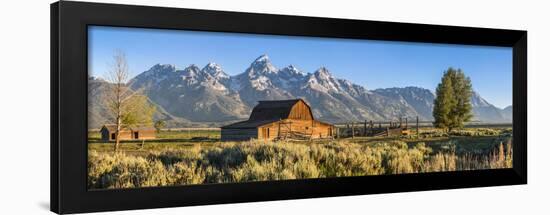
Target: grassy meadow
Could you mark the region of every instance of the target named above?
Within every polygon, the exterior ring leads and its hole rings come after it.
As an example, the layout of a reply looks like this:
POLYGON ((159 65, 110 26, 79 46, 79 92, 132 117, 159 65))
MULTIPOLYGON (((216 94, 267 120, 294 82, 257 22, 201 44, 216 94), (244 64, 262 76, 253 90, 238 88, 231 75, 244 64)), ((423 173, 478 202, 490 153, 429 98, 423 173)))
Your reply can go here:
POLYGON ((471 170, 479 169, 512 168, 512 128, 467 128, 454 131, 448 134, 433 128, 421 128, 420 134, 400 137, 361 137, 331 140, 294 142, 284 141, 263 141, 255 140, 239 142, 219 142, 220 132, 216 130, 162 131, 157 134, 157 139, 143 142, 122 142, 121 152, 113 153, 113 143, 104 143, 99 140, 99 132, 89 132, 88 157, 88 187, 92 189, 145 187, 215 183, 226 183, 277 180, 371 175, 471 170))

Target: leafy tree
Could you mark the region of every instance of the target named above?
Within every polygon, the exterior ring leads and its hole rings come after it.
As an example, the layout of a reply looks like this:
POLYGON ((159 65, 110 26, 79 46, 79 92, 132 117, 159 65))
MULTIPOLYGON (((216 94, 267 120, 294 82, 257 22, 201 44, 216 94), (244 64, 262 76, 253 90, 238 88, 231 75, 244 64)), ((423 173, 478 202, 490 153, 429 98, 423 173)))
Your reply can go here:
POLYGON ((112 64, 108 74, 107 79, 110 82, 106 97, 105 97, 112 120, 116 126, 115 137, 115 143, 114 150, 118 152, 120 141, 120 132, 134 125, 141 124, 152 124, 152 119, 155 112, 155 107, 149 103, 147 97, 139 93, 141 92, 131 90, 127 85, 128 77, 129 75, 128 66, 124 52, 117 51, 114 56, 112 64))
POLYGON ((154 127, 156 128, 157 132, 161 132, 159 131, 166 126, 166 122, 163 120, 159 120, 155 122, 154 127))
POLYGON ((156 108, 151 104, 146 96, 140 94, 136 94, 129 99, 123 107, 123 117, 122 121, 123 123, 123 127, 129 127, 135 125, 142 125, 140 124, 149 125, 153 125, 153 116, 156 110, 156 108))
POLYGON ((473 116, 472 113, 471 99, 472 93, 472 87, 470 79, 463 73, 461 69, 456 69, 450 68, 445 71, 440 83, 438 85, 436 89, 436 96, 434 103, 433 116, 435 120, 434 125, 436 127, 445 129, 448 132, 455 128, 460 128, 464 126, 464 122, 470 121, 473 116))

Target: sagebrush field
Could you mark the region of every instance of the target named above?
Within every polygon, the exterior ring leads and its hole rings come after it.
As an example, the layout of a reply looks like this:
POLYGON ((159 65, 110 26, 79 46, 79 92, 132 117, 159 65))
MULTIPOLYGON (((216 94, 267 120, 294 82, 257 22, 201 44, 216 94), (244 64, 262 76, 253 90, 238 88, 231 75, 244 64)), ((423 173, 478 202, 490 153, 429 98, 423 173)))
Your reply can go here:
POLYGON ((145 142, 125 142, 121 144, 121 151, 113 153, 113 143, 100 143, 97 132, 90 132, 89 138, 88 167, 88 185, 89 189, 123 188, 218 183, 245 182, 275 180, 394 174, 445 171, 456 171, 482 169, 507 168, 512 167, 512 137, 510 128, 470 128, 458 130, 448 134, 437 129, 422 128, 420 135, 396 137, 365 137, 330 140, 293 142, 287 141, 269 141, 219 142, 219 131, 160 131, 156 140, 145 142))

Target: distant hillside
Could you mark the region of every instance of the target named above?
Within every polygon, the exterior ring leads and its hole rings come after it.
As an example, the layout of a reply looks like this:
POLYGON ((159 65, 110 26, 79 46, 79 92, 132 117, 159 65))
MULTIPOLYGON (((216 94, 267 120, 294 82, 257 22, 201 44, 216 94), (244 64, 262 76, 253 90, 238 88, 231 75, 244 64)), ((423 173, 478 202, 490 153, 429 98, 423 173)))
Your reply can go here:
MULTIPOLYGON (((89 128, 100 128, 104 124, 109 124, 114 122, 112 113, 107 109, 107 102, 105 98, 109 83, 105 81, 100 79, 90 78, 88 81, 88 120, 89 128)), ((154 115, 154 120, 163 120, 167 122, 167 126, 173 127, 189 126, 193 124, 188 120, 178 117, 174 117, 169 113, 165 111, 163 107, 151 101, 149 102, 156 107, 156 112, 154 115)))
POLYGON ((422 119, 433 120, 432 112, 433 108, 433 102, 436 96, 430 90, 422 88, 416 87, 407 87, 403 88, 392 88, 378 89, 373 91, 382 95, 386 96, 404 103, 407 103, 415 109, 415 110, 422 119))
POLYGON ((507 122, 512 122, 513 118, 512 106, 511 105, 506 107, 502 110, 502 115, 507 122))
MULTIPOLYGON (((511 111, 506 111, 508 110, 501 109, 491 104, 481 97, 478 93, 474 92, 472 99, 472 103, 474 115, 474 120, 478 120, 484 122, 511 122, 512 115, 511 111)), ((509 109, 511 110, 511 105, 509 109)))

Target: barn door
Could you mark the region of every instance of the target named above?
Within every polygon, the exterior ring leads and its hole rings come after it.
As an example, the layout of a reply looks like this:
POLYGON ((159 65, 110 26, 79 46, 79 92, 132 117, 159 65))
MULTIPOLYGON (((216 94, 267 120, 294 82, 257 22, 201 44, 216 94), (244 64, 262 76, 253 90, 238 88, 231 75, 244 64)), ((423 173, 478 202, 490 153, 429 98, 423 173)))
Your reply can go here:
POLYGON ((270 132, 269 128, 262 128, 262 135, 263 139, 267 139, 265 140, 269 139, 270 132))

